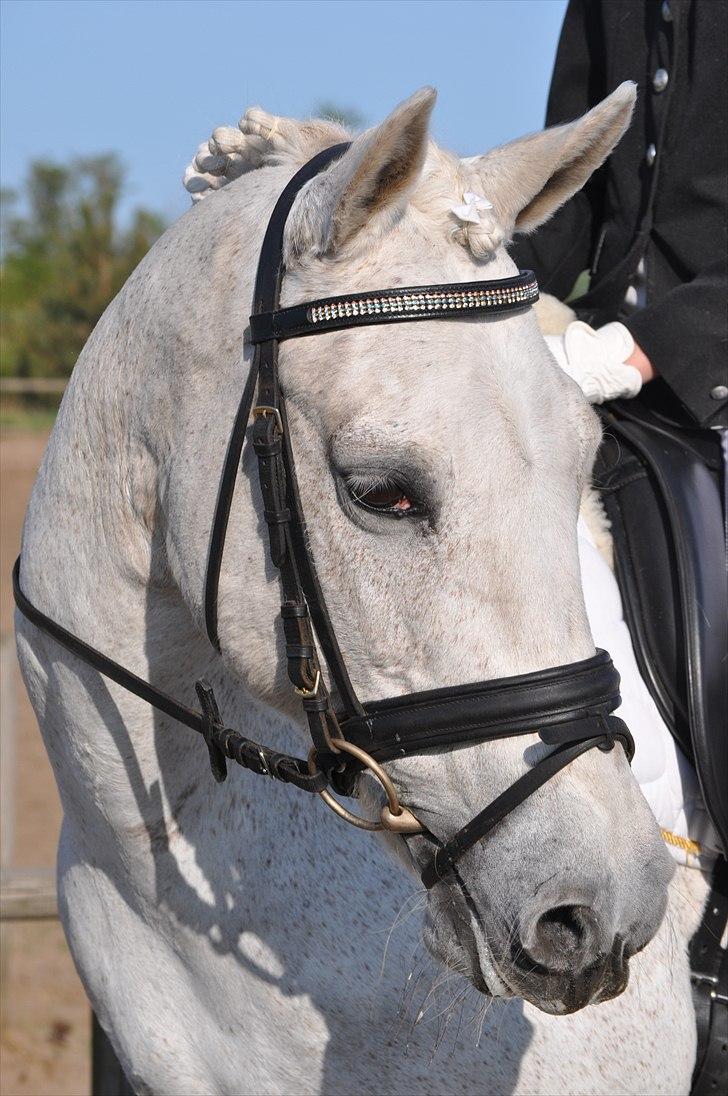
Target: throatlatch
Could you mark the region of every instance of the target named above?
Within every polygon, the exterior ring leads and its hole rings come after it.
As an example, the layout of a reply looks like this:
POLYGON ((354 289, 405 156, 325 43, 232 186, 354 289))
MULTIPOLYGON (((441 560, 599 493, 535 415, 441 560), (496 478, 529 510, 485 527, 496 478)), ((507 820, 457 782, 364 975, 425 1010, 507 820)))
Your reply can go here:
POLYGON ((529 270, 507 279, 365 291, 279 308, 284 273, 283 248, 286 220, 302 186, 343 155, 350 145, 341 143, 314 156, 290 181, 275 204, 261 248, 250 325, 254 356, 237 412, 222 471, 211 534, 206 574, 204 610, 208 639, 219 652, 218 589, 230 511, 249 422, 253 419, 252 444, 257 458, 271 558, 279 573, 282 598, 281 610, 288 674, 306 715, 313 746, 308 761, 278 753, 248 739, 223 724, 211 686, 202 680, 195 683, 201 711, 186 707, 76 637, 30 604, 20 588, 20 560, 16 561, 13 578, 16 606, 31 622, 96 670, 204 737, 214 779, 225 780, 227 758, 253 771, 322 795, 329 806, 357 826, 427 836, 439 847, 421 875, 426 887, 431 887, 450 871, 460 857, 530 795, 572 761, 593 747, 609 751, 618 740, 631 761, 635 746, 624 722, 611 714, 620 703, 618 675, 606 651, 599 651, 590 659, 519 676, 418 693, 361 704, 352 685, 320 587, 305 528, 283 396, 278 379, 278 342, 347 327, 481 316, 505 316, 528 309, 538 298, 537 280, 529 270), (445 843, 429 833, 400 800, 381 762, 432 748, 534 733, 554 749, 445 843), (344 795, 356 794, 357 777, 365 768, 379 779, 388 798, 378 822, 348 813, 328 791, 329 784, 344 795), (319 660, 320 651, 339 702, 335 708, 319 660))

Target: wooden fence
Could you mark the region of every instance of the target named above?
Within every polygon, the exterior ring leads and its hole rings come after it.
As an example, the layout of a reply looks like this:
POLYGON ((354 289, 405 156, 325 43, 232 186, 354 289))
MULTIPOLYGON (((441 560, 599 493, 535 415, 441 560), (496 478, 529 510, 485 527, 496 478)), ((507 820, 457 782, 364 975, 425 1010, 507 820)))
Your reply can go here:
POLYGON ((1 868, 0 873, 0 922, 56 919, 58 915, 57 898, 53 871, 49 869, 19 869, 1 868))
POLYGON ((0 382, 0 395, 62 395, 67 384, 67 378, 39 378, 1 377, 0 382))

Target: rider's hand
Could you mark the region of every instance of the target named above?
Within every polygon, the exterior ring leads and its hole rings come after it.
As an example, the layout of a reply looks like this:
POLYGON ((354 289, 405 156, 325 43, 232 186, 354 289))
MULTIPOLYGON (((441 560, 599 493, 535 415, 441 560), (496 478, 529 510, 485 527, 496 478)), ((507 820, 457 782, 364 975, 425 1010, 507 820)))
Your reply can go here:
POLYGON ((650 360, 640 347, 634 343, 634 350, 626 360, 626 364, 633 366, 640 372, 643 384, 655 378, 657 374, 655 369, 650 360))
POLYGON ((637 347, 628 329, 619 322, 610 323, 596 330, 584 322, 578 320, 571 322, 562 336, 546 335, 545 340, 558 364, 581 388, 590 403, 600 403, 613 398, 631 398, 637 395, 644 381, 655 375, 648 359, 637 347), (650 370, 649 376, 639 368, 640 355, 650 370))

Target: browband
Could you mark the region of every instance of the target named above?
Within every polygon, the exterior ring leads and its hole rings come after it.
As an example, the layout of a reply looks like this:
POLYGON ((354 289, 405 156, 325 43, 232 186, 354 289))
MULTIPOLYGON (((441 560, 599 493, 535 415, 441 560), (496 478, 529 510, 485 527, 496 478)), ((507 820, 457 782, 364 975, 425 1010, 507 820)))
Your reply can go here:
POLYGON ((532 305, 539 297, 537 280, 532 271, 525 270, 510 278, 447 284, 400 287, 324 298, 270 311, 255 313, 250 316, 250 341, 255 344, 349 327, 422 320, 462 318, 468 315, 478 316, 516 311, 532 305))

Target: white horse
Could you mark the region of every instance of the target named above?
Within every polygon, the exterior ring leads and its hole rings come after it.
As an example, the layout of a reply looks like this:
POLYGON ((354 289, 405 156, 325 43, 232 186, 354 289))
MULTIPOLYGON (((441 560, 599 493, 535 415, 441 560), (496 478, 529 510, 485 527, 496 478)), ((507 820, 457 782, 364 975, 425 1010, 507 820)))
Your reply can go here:
MULTIPOLYGON (((100 676, 19 617, 16 630, 22 667, 65 806, 58 865, 59 901, 68 942, 89 997, 137 1093, 672 1093, 687 1092, 694 1054, 694 1027, 685 950, 706 893, 702 876, 673 865, 621 748, 586 753, 526 802, 460 862, 473 904, 446 881, 425 895, 412 873, 423 854, 421 837, 378 839, 346 826, 313 797, 239 770, 215 786, 199 738, 100 676)), ((531 312, 497 320, 358 328, 282 344, 281 367, 304 506, 319 575, 354 685, 364 699, 521 673, 590 656, 594 650, 580 579, 576 521, 599 436, 597 421, 576 386, 557 370, 531 312), (427 515, 393 522, 357 507, 356 500, 384 483, 420 501, 427 515)), ((209 647, 202 624, 203 577, 220 471, 251 348, 243 339, 262 234, 275 199, 300 164, 346 135, 334 124, 277 121, 274 133, 257 118, 234 153, 241 177, 170 227, 96 326, 71 379, 30 503, 22 546, 22 586, 34 604, 77 635, 191 706, 198 676, 213 682, 226 721, 257 741, 300 755, 307 739, 274 631, 280 593, 268 557, 253 458, 247 448, 230 521, 220 592, 221 657, 209 647)), ((635 92, 626 84, 582 119, 462 162, 427 142, 432 91, 415 94, 301 192, 288 222, 284 303, 383 286, 505 277, 515 272, 503 241, 546 220, 608 155, 628 124, 635 92), (451 213, 466 191, 484 193, 494 208, 470 225, 451 213)), ((533 759, 535 736, 425 753, 385 764, 404 802, 438 834, 451 834, 519 776, 533 759)))

